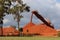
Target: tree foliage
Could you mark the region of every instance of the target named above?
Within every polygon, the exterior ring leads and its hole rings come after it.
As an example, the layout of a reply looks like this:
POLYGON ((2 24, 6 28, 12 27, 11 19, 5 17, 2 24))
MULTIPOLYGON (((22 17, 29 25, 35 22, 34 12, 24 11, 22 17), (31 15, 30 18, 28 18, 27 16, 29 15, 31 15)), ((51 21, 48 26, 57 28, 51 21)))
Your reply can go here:
POLYGON ((6 14, 10 14, 14 15, 14 19, 17 19, 18 27, 19 29, 19 23, 21 18, 22 18, 24 17, 20 14, 25 11, 29 12, 31 10, 29 9, 30 7, 25 4, 24 4, 22 0, 0 0, 0 18, 3 18, 6 14), (15 5, 11 3, 16 3, 17 1, 17 4, 15 5), (13 6, 12 8, 10 7, 13 6))

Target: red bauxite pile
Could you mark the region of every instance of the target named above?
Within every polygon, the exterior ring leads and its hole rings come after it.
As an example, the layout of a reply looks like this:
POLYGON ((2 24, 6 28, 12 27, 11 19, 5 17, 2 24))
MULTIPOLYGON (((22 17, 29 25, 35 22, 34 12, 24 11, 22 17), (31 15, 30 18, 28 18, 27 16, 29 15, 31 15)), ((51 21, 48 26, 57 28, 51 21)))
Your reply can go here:
POLYGON ((40 24, 36 25, 33 23, 28 23, 28 24, 24 26, 23 31, 24 34, 33 34, 31 35, 36 34, 43 36, 57 36, 57 32, 58 33, 56 30, 49 27, 44 24, 40 24))
MULTIPOLYGON (((3 29, 3 35, 5 36, 10 35, 14 35, 16 36, 20 33, 18 32, 20 31, 16 30, 17 29, 11 26, 8 27, 4 28, 3 29)), ((0 35, 2 35, 1 33, 2 31, 0 27, 0 29, 0 35)))

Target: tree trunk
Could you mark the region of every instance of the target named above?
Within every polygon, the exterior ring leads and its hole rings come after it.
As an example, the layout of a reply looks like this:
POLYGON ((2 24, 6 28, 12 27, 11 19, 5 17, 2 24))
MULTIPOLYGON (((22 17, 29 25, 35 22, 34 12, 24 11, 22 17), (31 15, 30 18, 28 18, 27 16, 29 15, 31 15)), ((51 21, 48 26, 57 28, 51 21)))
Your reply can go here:
MULTIPOLYGON (((17 18, 18 23, 17 21, 18 25, 18 32, 19 31, 21 31, 19 29, 20 29, 19 25, 20 23, 18 22, 20 22, 19 18, 20 19, 18 14, 18 20, 17 18)), ((20 36, 20 32, 19 33, 20 36)))
POLYGON ((18 31, 19 29, 19 20, 20 22, 19 18, 19 14, 18 17, 18 31))
POLYGON ((18 31, 20 27, 19 26, 19 20, 18 23, 18 31))
POLYGON ((3 18, 0 18, 0 33, 2 37, 3 35, 3 18))

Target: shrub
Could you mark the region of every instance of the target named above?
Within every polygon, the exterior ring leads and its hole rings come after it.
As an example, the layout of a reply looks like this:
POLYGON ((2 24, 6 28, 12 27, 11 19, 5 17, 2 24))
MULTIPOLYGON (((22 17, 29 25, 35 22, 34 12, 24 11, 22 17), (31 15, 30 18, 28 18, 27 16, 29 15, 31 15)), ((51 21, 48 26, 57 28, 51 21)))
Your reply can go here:
POLYGON ((58 32, 58 37, 60 37, 60 32, 58 32))

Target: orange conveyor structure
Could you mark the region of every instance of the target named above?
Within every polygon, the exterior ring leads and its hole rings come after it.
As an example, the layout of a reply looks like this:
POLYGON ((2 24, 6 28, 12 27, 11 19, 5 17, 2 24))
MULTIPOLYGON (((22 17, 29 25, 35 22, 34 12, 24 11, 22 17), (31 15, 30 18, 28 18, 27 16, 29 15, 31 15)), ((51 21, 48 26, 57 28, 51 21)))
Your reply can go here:
POLYGON ((32 11, 33 14, 45 24, 50 27, 54 29, 54 27, 49 24, 40 14, 39 15, 37 11, 32 11))

